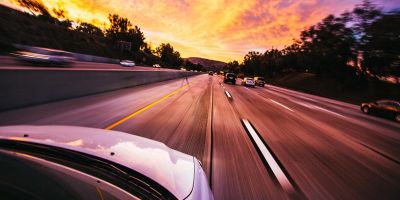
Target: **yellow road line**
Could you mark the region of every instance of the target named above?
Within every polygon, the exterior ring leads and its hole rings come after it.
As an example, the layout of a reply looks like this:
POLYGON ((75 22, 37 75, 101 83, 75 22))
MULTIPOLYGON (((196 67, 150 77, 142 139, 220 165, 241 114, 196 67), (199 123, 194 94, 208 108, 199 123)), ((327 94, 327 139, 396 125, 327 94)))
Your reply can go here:
POLYGON ((102 193, 99 187, 96 186, 96 189, 98 193, 99 197, 100 200, 104 200, 103 194, 102 193))
POLYGON ((193 83, 189 83, 168 94, 164 96, 158 100, 138 110, 133 113, 130 114, 115 122, 109 125, 104 129, 109 130, 110 130, 121 124, 130 119, 147 110, 168 98, 176 94, 187 87, 193 83))

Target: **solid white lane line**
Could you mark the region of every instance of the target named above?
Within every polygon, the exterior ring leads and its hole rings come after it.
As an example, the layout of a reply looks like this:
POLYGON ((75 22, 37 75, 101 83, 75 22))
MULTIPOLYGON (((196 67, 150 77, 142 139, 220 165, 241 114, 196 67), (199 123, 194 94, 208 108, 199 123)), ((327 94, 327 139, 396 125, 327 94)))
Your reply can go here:
POLYGON ((274 158, 271 153, 260 138, 250 123, 247 119, 242 119, 242 121, 246 128, 248 132, 251 136, 254 142, 256 143, 257 147, 262 154, 265 160, 274 174, 283 189, 288 192, 294 192, 294 188, 277 162, 274 158))
POLYGON ((292 112, 295 112, 293 110, 286 106, 278 102, 271 99, 269 99, 269 100, 278 105, 292 112))
POLYGON ((348 118, 340 114, 330 110, 314 105, 306 103, 304 103, 296 101, 290 100, 295 103, 311 109, 314 109, 321 110, 321 111, 329 113, 343 118, 348 118))
POLYGON ((228 98, 232 98, 232 97, 229 92, 225 90, 225 93, 228 98))
POLYGON ((314 106, 314 108, 328 113, 341 117, 346 118, 346 117, 333 111, 331 111, 327 109, 317 106, 314 106))

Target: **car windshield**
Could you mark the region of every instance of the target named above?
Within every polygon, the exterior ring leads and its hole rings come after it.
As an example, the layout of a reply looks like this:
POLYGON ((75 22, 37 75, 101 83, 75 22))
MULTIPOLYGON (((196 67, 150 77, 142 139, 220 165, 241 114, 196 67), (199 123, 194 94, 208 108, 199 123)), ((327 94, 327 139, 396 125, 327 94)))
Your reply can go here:
POLYGON ((264 78, 262 77, 258 77, 257 80, 262 81, 264 81, 264 78))

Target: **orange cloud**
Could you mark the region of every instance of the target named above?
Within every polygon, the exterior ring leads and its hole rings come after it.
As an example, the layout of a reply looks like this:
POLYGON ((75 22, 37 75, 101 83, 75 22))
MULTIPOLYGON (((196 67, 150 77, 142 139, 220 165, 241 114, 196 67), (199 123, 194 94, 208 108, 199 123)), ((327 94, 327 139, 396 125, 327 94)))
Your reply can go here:
MULTIPOLYGON (((63 7, 67 12, 67 17, 77 21, 85 21, 93 23, 102 28, 107 26, 107 13, 116 13, 130 19, 132 23, 139 26, 144 32, 148 42, 156 46, 164 42, 169 42, 179 51, 183 57, 196 56, 226 61, 241 60, 246 53, 251 50, 263 51, 268 48, 274 47, 281 48, 291 43, 293 38, 297 38, 302 29, 316 23, 329 14, 333 13, 337 14, 352 8, 360 0, 348 0, 340 2, 333 0, 225 0, 145 0, 42 0, 49 9, 63 7)), ((10 0, 0 0, 2 4, 10 5, 10 0)))

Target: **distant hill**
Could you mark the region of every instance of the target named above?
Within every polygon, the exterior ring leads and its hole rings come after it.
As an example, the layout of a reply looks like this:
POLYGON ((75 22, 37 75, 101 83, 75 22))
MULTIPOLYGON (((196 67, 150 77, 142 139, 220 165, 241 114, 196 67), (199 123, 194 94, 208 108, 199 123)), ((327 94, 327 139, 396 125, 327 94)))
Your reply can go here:
POLYGON ((188 57, 190 58, 185 58, 185 60, 189 60, 191 62, 195 64, 200 64, 206 68, 208 70, 212 70, 214 71, 221 70, 227 63, 220 61, 207 59, 203 58, 195 57, 188 57))

